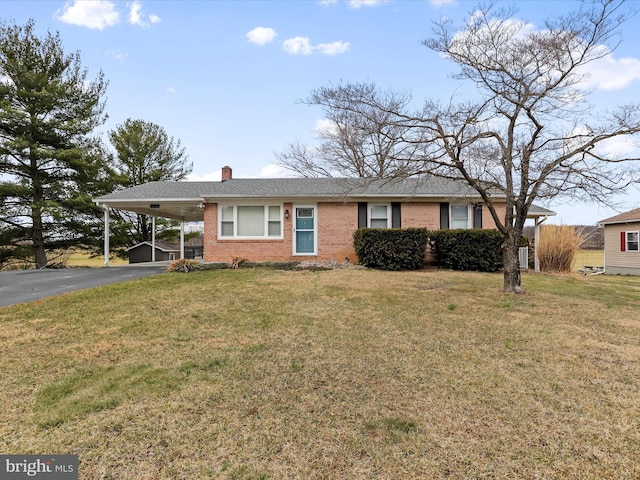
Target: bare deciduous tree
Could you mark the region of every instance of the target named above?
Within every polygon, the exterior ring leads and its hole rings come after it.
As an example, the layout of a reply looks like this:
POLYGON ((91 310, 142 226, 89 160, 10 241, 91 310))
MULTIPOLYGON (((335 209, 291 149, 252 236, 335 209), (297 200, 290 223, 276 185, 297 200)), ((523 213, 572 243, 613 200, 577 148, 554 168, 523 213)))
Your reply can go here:
POLYGON ((304 104, 322 107, 325 115, 325 121, 316 130, 318 146, 303 145, 298 142, 290 144, 287 150, 276 155, 277 163, 281 166, 305 177, 330 177, 339 176, 371 178, 380 178, 412 174, 413 163, 401 160, 405 158, 412 158, 417 146, 402 141, 408 130, 407 124, 398 121, 397 114, 405 109, 411 101, 411 95, 381 90, 373 83, 349 84, 338 88, 326 87, 313 91, 307 99, 300 101, 304 104), (371 99, 376 100, 372 105, 371 99))
MULTIPOLYGON (((478 96, 470 102, 442 104, 429 99, 419 112, 408 112, 404 102, 395 108, 380 100, 373 89, 366 95, 353 95, 336 106, 341 110, 365 118, 361 123, 377 118, 389 119, 400 134, 388 158, 387 172, 393 176, 405 171, 412 175, 429 175, 464 180, 478 192, 489 209, 497 227, 504 235, 504 291, 518 293, 522 291, 518 259, 518 251, 527 214, 534 200, 570 196, 604 203, 613 194, 640 180, 637 156, 616 154, 606 143, 614 139, 633 139, 640 131, 640 105, 626 105, 609 112, 597 112, 587 101, 589 94, 586 84, 588 65, 611 54, 618 44, 617 36, 623 23, 633 13, 624 9, 622 0, 600 0, 583 4, 573 13, 547 21, 543 29, 534 30, 528 23, 514 19, 514 11, 482 7, 470 14, 463 29, 457 31, 448 20, 436 24, 432 37, 424 42, 425 46, 445 56, 460 68, 456 78, 475 84, 478 96), (506 200, 506 214, 496 207, 506 200)), ((315 104, 326 106, 321 100, 364 91, 350 84, 330 89, 320 89, 310 98, 317 98, 315 104)))

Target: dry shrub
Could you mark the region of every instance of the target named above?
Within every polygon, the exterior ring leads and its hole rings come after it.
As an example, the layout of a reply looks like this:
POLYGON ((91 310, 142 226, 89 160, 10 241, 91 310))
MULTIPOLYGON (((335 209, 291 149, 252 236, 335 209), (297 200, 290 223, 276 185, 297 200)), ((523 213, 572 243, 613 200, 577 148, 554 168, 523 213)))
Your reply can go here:
POLYGON ((541 230, 537 245, 537 252, 541 271, 548 272, 570 272, 572 268, 573 263, 576 252, 584 242, 585 238, 582 229, 567 225, 546 225, 541 230))
POLYGON ((233 256, 229 265, 230 268, 235 269, 240 268, 243 264, 247 263, 247 259, 244 258, 239 256, 233 256))
POLYGON ((168 265, 167 270, 169 272, 188 273, 197 270, 201 270, 203 267, 198 261, 181 258, 172 262, 168 265))

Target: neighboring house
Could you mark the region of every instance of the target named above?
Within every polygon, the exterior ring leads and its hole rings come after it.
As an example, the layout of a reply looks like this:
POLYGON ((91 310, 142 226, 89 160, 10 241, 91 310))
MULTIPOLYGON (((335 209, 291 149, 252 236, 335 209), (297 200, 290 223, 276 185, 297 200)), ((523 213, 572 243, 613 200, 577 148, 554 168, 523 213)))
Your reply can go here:
MULTIPOLYGON (((172 261, 180 258, 180 245, 176 244, 156 241, 155 244, 155 261, 172 261)), ((128 249, 129 255, 129 264, 133 263, 152 262, 152 250, 153 246, 151 242, 142 242, 133 246, 128 249)))
MULTIPOLYGON (((353 243, 353 232, 360 227, 387 228, 425 227, 429 229, 495 228, 494 220, 478 194, 463 182, 433 177, 390 180, 386 179, 283 178, 271 179, 233 179, 230 167, 224 167, 221 182, 153 182, 112 193, 94 200, 105 209, 105 221, 108 225, 108 209, 113 208, 184 221, 204 221, 204 262, 229 262, 234 256, 253 261, 297 261, 306 259, 333 260, 356 259, 353 243)), ((492 200, 500 217, 505 217, 505 198, 496 193, 492 200)), ((538 220, 556 213, 534 206, 529 217, 538 220)))
POLYGON ((640 275, 640 207, 633 210, 599 221, 598 224, 604 226, 604 235, 605 273, 609 274, 632 275, 640 275))

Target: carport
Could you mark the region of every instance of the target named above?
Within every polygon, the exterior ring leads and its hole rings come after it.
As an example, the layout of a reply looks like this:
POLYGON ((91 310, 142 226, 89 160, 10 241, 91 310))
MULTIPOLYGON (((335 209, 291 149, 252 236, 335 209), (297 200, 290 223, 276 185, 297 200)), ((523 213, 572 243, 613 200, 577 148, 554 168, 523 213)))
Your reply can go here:
MULTIPOLYGON (((94 199, 95 203, 103 209, 104 213, 104 265, 109 266, 110 209, 116 209, 150 216, 152 220, 152 262, 155 262, 155 241, 156 218, 165 218, 180 221, 180 257, 184 258, 185 247, 184 242, 184 226, 186 222, 204 221, 204 199, 200 197, 193 197, 194 188, 175 188, 167 196, 167 182, 151 182, 146 184, 116 192, 94 199)), ((192 185, 198 182, 183 182, 192 185)))

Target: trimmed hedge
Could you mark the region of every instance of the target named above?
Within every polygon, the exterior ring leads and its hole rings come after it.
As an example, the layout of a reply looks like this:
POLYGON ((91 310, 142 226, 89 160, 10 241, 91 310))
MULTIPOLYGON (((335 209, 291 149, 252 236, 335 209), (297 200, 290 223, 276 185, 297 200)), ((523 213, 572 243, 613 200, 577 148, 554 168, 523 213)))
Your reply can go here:
POLYGON ((354 234, 354 247, 360 264, 370 267, 385 270, 414 270, 424 267, 426 249, 429 236, 429 230, 422 228, 394 229, 375 229, 365 228, 357 230, 354 234))
POLYGON ((438 265, 449 269, 458 270, 493 272, 503 269, 503 261, 502 244, 505 238, 498 230, 480 229, 472 229, 470 230, 443 230, 429 232, 429 243, 431 251, 438 265))

